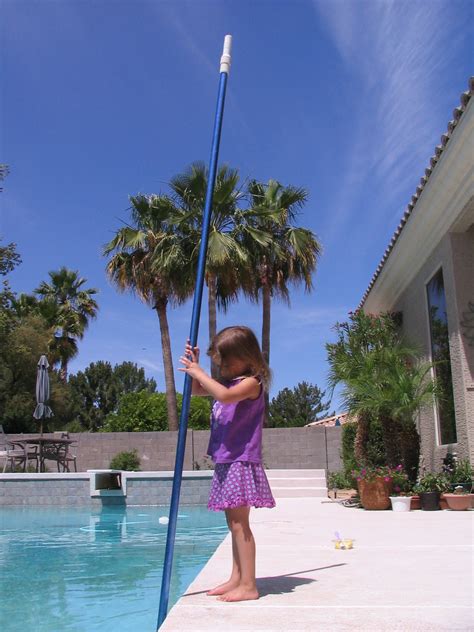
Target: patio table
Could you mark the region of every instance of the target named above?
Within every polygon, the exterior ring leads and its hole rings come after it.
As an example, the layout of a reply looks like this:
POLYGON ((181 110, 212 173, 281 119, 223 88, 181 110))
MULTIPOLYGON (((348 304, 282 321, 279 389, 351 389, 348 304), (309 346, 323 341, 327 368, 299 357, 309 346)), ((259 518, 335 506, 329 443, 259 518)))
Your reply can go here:
POLYGON ((30 446, 38 446, 37 463, 37 471, 44 472, 44 460, 52 460, 57 462, 59 472, 59 465, 62 461, 62 457, 67 455, 67 447, 74 443, 74 440, 65 438, 34 437, 22 440, 14 440, 9 442, 21 446, 25 452, 26 457, 30 446))

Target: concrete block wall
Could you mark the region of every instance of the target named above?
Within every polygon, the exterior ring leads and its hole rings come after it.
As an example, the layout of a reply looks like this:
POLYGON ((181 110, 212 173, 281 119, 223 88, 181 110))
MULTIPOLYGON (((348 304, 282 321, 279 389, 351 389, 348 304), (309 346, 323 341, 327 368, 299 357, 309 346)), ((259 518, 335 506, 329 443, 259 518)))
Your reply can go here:
MULTIPOLYGON (((177 437, 178 432, 139 432, 137 433, 81 433, 71 434, 71 439, 78 443, 70 449, 77 457, 77 469, 82 472, 92 469, 108 469, 112 458, 119 453, 136 449, 139 457, 142 471, 174 471, 177 437)), ((327 469, 334 471, 343 468, 340 456, 341 436, 342 427, 304 427, 302 428, 266 428, 263 433, 263 458, 265 467, 271 469, 327 469)), ((210 432, 188 430, 184 462, 184 471, 209 469, 212 465, 206 455, 210 432)), ((8 435, 12 439, 25 439, 30 435, 8 435)), ((46 463, 50 471, 57 471, 55 462, 46 463)))

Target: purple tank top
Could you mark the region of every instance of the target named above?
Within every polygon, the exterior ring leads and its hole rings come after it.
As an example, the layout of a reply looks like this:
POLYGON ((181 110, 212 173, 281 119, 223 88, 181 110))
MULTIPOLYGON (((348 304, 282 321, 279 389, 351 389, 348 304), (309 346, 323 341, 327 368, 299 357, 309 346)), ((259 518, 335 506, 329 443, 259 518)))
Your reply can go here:
MULTIPOLYGON (((211 434, 207 453, 215 463, 228 463, 236 461, 248 461, 261 464, 262 431, 264 414, 264 390, 261 386, 259 396, 256 400, 247 399, 233 403, 225 404, 218 401, 214 402, 211 415, 211 434)), ((231 388, 239 383, 244 378, 237 378, 229 382, 225 382, 224 385, 231 388)))

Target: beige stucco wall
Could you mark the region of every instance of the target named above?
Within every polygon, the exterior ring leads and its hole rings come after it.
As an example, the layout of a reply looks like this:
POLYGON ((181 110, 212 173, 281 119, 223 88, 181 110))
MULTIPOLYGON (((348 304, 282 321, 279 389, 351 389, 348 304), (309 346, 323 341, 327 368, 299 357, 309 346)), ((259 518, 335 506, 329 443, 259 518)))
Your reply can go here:
POLYGON ((440 470, 442 460, 448 451, 457 452, 459 458, 469 458, 474 463, 474 347, 468 345, 468 341, 462 334, 460 323, 469 301, 474 301, 474 232, 471 230, 461 234, 449 234, 444 237, 431 253, 417 274, 394 304, 386 306, 387 311, 401 311, 403 315, 403 330, 409 341, 419 346, 426 360, 431 360, 431 353, 426 285, 435 273, 442 267, 444 280, 447 309, 450 351, 453 381, 457 435, 457 444, 441 445, 435 410, 435 406, 424 409, 419 417, 419 430, 421 437, 421 447, 427 469, 440 470))

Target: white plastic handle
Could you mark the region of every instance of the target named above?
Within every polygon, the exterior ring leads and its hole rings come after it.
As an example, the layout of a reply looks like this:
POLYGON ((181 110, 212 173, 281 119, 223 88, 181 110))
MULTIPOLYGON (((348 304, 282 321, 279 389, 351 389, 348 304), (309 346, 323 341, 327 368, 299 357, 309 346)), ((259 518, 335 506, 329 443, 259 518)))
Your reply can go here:
POLYGON ((220 64, 220 72, 224 72, 229 73, 231 64, 231 59, 232 35, 226 35, 224 41, 223 53, 221 57, 220 64))

